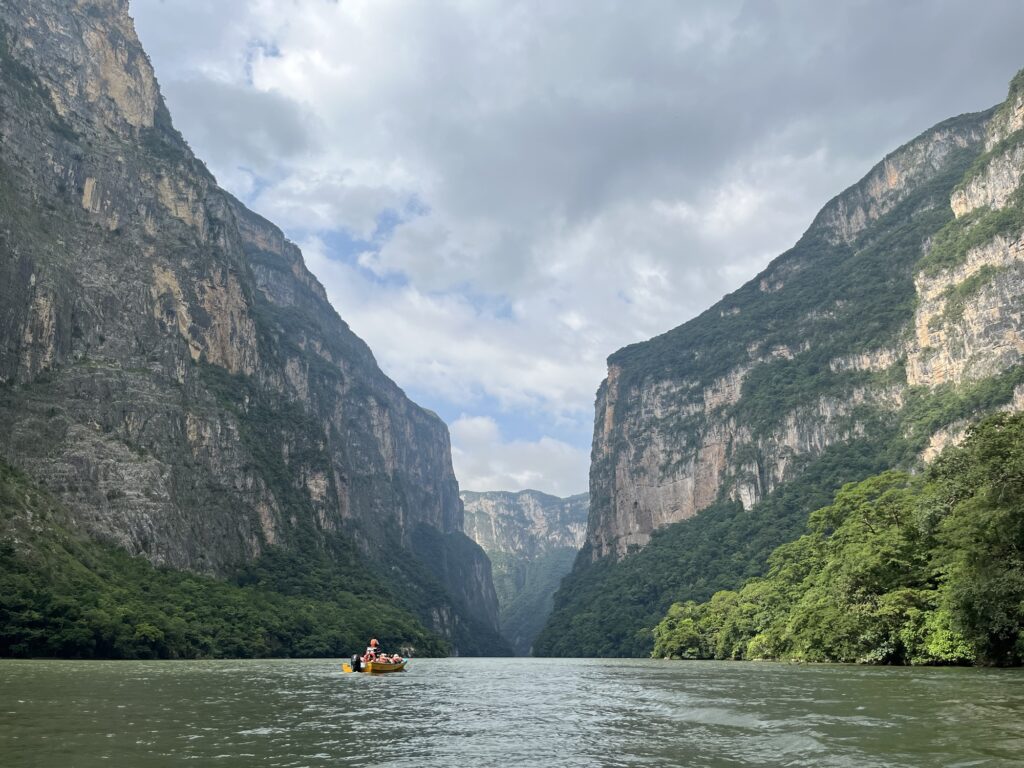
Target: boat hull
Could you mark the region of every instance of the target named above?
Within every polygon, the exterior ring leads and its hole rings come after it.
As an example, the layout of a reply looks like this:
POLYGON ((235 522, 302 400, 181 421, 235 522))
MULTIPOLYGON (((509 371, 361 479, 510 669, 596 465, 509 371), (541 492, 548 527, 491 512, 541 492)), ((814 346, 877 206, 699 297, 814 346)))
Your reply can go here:
MULTIPOLYGON (((379 674, 405 671, 404 670, 407 662, 404 660, 399 663, 367 662, 362 662, 359 672, 371 674, 379 674)), ((355 671, 349 663, 344 663, 342 666, 343 671, 347 673, 355 671)))

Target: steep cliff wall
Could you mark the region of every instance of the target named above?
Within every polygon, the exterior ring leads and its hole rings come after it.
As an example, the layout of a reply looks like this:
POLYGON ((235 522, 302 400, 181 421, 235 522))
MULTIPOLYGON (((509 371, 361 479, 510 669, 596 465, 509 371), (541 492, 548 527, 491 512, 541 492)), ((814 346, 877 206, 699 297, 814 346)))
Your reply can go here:
POLYGON ((588 495, 582 494, 562 499, 532 490, 517 492, 462 492, 465 509, 465 533, 485 550, 491 560, 498 599, 501 631, 518 655, 528 655, 535 639, 551 611, 553 594, 570 568, 584 540, 588 509, 588 495))
POLYGON ((168 566, 224 575, 272 546, 318 547, 331 536, 352 536, 372 563, 411 563, 424 529, 439 537, 434 559, 418 559, 438 587, 420 590, 412 608, 464 651, 475 649, 474 632, 494 644, 497 609, 487 558, 462 535, 462 513, 446 427, 437 416, 416 406, 379 370, 369 349, 336 314, 296 248, 277 229, 222 191, 171 124, 148 59, 140 47, 124 0, 0 2, 0 79, 0 427, 8 437, 0 446, 3 456, 59 497, 87 533, 168 566))
POLYGON ((865 407, 891 412, 902 406, 903 328, 908 324, 914 289, 912 274, 923 242, 949 218, 949 190, 981 148, 986 116, 966 116, 936 127, 889 156, 856 185, 827 204, 798 244, 771 264, 762 274, 693 321, 651 341, 620 350, 609 358, 609 375, 598 391, 591 483, 592 508, 587 541, 593 556, 621 555, 646 544, 652 531, 692 516, 724 494, 750 508, 796 472, 801 458, 820 454, 828 446, 865 433, 865 407))
POLYGON ((932 389, 946 383, 957 385, 984 380, 1020 363, 1024 357, 1024 334, 1021 329, 1024 306, 1024 198, 1021 187, 1024 170, 1024 75, 1014 79, 1007 101, 997 109, 989 125, 984 151, 954 190, 950 203, 956 218, 945 226, 928 245, 915 278, 917 298, 913 338, 908 347, 907 382, 932 389))
POLYGON ((556 598, 556 610, 540 641, 542 653, 562 653, 587 635, 593 652, 615 654, 645 649, 650 639, 640 629, 668 599, 708 598, 712 587, 724 588, 764 567, 768 538, 781 542, 800 530, 808 512, 839 484, 894 465, 910 466, 962 435, 965 420, 992 410, 1018 408, 1022 398, 1024 334, 1022 327, 1024 205, 1022 201, 1024 78, 1017 76, 1006 103, 990 112, 947 120, 891 154, 860 182, 828 203, 798 243, 753 280, 697 318, 657 338, 615 352, 597 396, 591 480, 591 507, 585 553, 556 598), (592 620, 602 599, 619 619, 592 620), (628 580, 643 582, 624 594, 628 580), (665 531, 654 548, 651 535, 665 531))
POLYGON ((461 492, 465 513, 465 533, 488 552, 499 552, 529 558, 534 558, 552 549, 563 548, 578 550, 583 545, 588 509, 588 495, 583 494, 562 498, 531 490, 518 492, 461 492))

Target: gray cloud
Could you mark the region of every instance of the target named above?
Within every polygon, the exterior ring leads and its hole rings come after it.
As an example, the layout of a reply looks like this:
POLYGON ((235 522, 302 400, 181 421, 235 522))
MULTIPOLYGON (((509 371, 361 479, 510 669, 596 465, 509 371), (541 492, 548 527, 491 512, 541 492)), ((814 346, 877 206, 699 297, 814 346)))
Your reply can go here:
POLYGON ((283 164, 317 150, 317 143, 324 132, 316 127, 317 117, 282 93, 255 90, 243 85, 193 77, 185 80, 171 80, 163 89, 165 96, 175 107, 175 117, 178 128, 220 166, 230 167, 243 166, 265 176, 273 176, 283 164))
MULTIPOLYGON (((556 423, 585 443, 594 393, 609 352, 682 323, 746 280, 797 239, 821 205, 897 146, 945 117, 997 103, 1023 60, 1017 38, 1024 21, 1024 3, 915 0, 673 2, 455 2, 295 0, 289 3, 134 0, 132 8, 177 123, 220 180, 310 246, 309 259, 344 317, 371 345, 387 371, 422 397, 481 416, 497 403, 504 419, 519 418, 536 436, 502 455, 524 457, 556 423), (393 231, 359 257, 360 268, 336 260, 325 245, 332 230, 366 239, 383 211, 403 211, 393 231)), ((585 476, 558 477, 557 487, 585 487, 585 476)))

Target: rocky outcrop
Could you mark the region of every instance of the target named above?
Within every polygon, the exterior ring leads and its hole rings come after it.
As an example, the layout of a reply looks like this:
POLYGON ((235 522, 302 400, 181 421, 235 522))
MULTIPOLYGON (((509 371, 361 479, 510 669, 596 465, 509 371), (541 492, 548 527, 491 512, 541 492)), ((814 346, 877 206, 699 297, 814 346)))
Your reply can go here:
POLYGON ((1000 236, 968 252, 964 263, 934 275, 920 274, 916 277, 918 303, 914 320, 914 343, 909 352, 907 378, 909 384, 933 387, 947 382, 958 384, 990 377, 1020 362, 1024 357, 1024 336, 1021 332, 1021 320, 1024 309, 1024 246, 1021 232, 1011 237, 1000 236))
POLYGON ((951 196, 951 204, 957 220, 949 225, 936 247, 942 249, 942 259, 916 275, 917 305, 907 371, 909 384, 935 387, 946 383, 959 384, 987 379, 1024 360, 1024 335, 1021 322, 1024 315, 1024 201, 1019 193, 1024 172, 1024 138, 1019 134, 1024 123, 1024 102, 1019 75, 1013 82, 1008 100, 998 108, 988 128, 986 151, 951 196))
POLYGON ((1006 206, 1011 200, 1014 193, 1021 187, 1021 168, 1024 168, 1024 144, 1017 144, 992 157, 978 173, 972 175, 959 187, 953 193, 950 203, 955 216, 960 218, 975 210, 982 208, 997 210, 1006 206))
POLYGON ((607 381, 598 392, 597 408, 604 425, 595 438, 591 479, 601 493, 611 493, 600 514, 590 514, 587 538, 591 557, 623 556, 646 545, 654 531, 673 523, 691 518, 723 495, 741 502, 747 510, 790 478, 801 457, 817 455, 833 444, 849 440, 866 429, 853 414, 867 402, 895 409, 901 402, 900 389, 882 385, 854 388, 840 396, 819 396, 784 413, 772 428, 760 433, 727 408, 740 402, 742 373, 736 371, 727 389, 736 393, 734 398, 721 398, 722 380, 696 392, 685 382, 675 389, 662 381, 659 386, 629 392, 627 401, 617 389, 618 376, 612 365, 607 381), (616 443, 624 432, 629 436, 628 451, 616 443), (691 431, 680 434, 679 424, 688 424, 691 431), (713 411, 706 410, 709 402, 717 403, 713 411), (624 420, 608 414, 629 414, 624 420), (694 402, 704 405, 698 411, 694 402))
POLYGON ((529 655, 534 640, 551 612, 553 595, 584 542, 589 498, 583 494, 562 499, 532 490, 517 492, 463 492, 466 534, 486 551, 493 564, 494 581, 499 601, 501 630, 518 655, 529 655))
POLYGON ((224 192, 174 129, 123 0, 31 1, 0 4, 0 428, 7 435, 0 452, 67 505, 80 529, 168 566, 223 575, 273 545, 308 548, 334 535, 352 536, 370 562, 418 560, 438 582, 432 603, 413 606, 438 631, 469 651, 472 638, 450 634, 455 626, 496 630, 497 608, 486 555, 462 534, 462 508, 452 467, 447 429, 437 416, 416 406, 380 371, 369 349, 333 311, 321 286, 280 231, 224 192), (441 542, 430 558, 415 555, 425 528, 441 542))
POLYGON ((1017 74, 1011 82, 1007 99, 1000 105, 987 128, 985 142, 985 151, 990 152, 1017 132, 1024 128, 1024 71, 1017 74))
POLYGON ((958 121, 940 125, 889 155, 858 183, 831 201, 818 215, 815 224, 823 229, 826 237, 833 243, 851 243, 874 222, 896 207, 910 192, 934 176, 946 166, 950 154, 976 144, 981 137, 980 125, 965 131, 958 121))

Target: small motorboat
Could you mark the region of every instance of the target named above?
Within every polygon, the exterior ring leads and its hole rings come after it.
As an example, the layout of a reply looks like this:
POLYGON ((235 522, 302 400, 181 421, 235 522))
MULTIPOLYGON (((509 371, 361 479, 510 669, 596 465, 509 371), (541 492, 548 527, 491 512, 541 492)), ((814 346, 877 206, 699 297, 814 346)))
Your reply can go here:
POLYGON ((404 658, 399 662, 395 663, 378 661, 364 661, 357 655, 352 657, 351 663, 343 663, 342 668, 344 673, 359 672, 374 674, 382 673, 399 672, 404 671, 408 660, 404 658))

